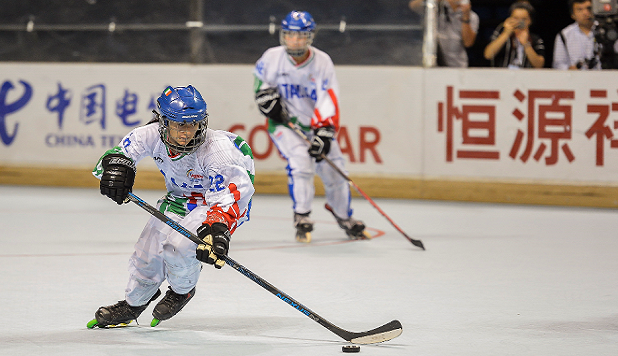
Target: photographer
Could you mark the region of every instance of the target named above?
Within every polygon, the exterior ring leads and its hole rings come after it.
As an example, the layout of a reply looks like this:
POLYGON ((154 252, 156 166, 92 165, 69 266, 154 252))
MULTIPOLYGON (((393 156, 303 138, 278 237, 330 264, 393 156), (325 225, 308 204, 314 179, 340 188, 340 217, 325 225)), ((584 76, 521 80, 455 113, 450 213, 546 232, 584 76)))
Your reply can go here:
POLYGON ((534 8, 526 1, 517 1, 509 8, 510 16, 502 24, 498 26, 491 37, 491 41, 486 47, 484 51, 484 57, 491 61, 492 67, 505 67, 513 69, 528 68, 542 68, 545 62, 544 53, 544 44, 541 38, 537 34, 530 33, 529 28, 534 11, 534 8))
POLYGON ((598 56, 595 52, 595 38, 593 30, 594 18, 592 11, 592 4, 591 0, 569 0, 569 9, 574 23, 566 27, 556 35, 554 50, 553 68, 557 69, 584 70, 592 69, 601 70, 601 63, 598 56))
MULTIPOLYGON (((438 43, 437 64, 442 67, 468 67, 468 58, 466 49, 474 45, 477 36, 479 25, 479 17, 471 8, 470 0, 436 0, 438 7, 438 13, 437 36, 438 43)), ((411 0, 408 5, 410 9, 422 15, 425 8, 425 0, 411 0)))

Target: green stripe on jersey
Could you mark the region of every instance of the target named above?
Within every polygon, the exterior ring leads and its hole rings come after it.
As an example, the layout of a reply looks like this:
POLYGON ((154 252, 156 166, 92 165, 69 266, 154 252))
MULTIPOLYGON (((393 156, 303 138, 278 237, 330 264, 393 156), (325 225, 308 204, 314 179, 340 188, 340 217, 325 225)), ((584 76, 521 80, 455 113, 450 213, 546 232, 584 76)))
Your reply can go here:
POLYGON ((165 213, 165 211, 171 212, 179 216, 183 217, 187 214, 187 210, 186 205, 188 198, 180 198, 172 196, 170 192, 162 199, 163 201, 159 208, 160 213, 165 213))
POLYGON ((173 156, 170 149, 165 144, 166 151, 168 155, 168 156, 172 161, 176 161, 179 160, 187 155, 186 153, 177 153, 177 154, 174 158, 173 156))
MULTIPOLYGON (((268 133, 273 134, 277 126, 282 125, 286 127, 287 127, 287 124, 277 122, 269 118, 268 121, 268 133)), ((311 131, 311 127, 309 126, 303 125, 303 124, 299 122, 297 117, 291 117, 290 120, 293 124, 298 125, 303 131, 307 132, 311 131)))
MULTIPOLYGON (((254 158, 251 147, 249 145, 242 137, 238 136, 237 136, 234 141, 235 146, 243 153, 243 155, 250 157, 251 159, 255 159, 254 158)), ((247 174, 248 174, 253 185, 254 181, 254 174, 253 174, 248 170, 247 169, 247 174)))
POLYGON ((258 77, 254 75, 254 85, 253 87, 254 93, 257 93, 260 89, 263 83, 263 81, 258 78, 258 77))
POLYGON ((234 143, 239 150, 246 156, 248 156, 252 159, 254 159, 251 148, 248 144, 242 137, 238 136, 234 139, 234 143))

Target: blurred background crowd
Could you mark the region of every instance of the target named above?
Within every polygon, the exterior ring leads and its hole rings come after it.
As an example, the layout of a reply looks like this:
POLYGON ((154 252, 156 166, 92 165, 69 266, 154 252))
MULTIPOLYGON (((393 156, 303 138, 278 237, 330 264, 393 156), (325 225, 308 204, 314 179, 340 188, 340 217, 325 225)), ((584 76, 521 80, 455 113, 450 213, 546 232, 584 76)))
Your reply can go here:
MULTIPOLYGON (((265 49, 278 44, 278 29, 281 19, 290 11, 295 9, 309 11, 316 20, 318 29, 314 45, 330 54, 335 65, 422 65, 423 15, 409 9, 409 0, 314 0, 306 2, 278 0, 251 1, 247 0, 214 1, 208 0, 180 0, 176 1, 150 0, 117 1, 109 0, 32 0, 4 3, 0 12, 0 61, 59 62, 111 62, 202 63, 253 64, 265 49)), ((478 35, 473 46, 467 49, 470 67, 485 67, 491 64, 482 54, 497 26, 507 18, 513 0, 472 0, 472 9, 479 17, 478 35)), ((567 0, 530 0, 536 11, 530 30, 539 35, 545 43, 545 67, 551 68, 554 42, 557 33, 572 22, 567 0)))

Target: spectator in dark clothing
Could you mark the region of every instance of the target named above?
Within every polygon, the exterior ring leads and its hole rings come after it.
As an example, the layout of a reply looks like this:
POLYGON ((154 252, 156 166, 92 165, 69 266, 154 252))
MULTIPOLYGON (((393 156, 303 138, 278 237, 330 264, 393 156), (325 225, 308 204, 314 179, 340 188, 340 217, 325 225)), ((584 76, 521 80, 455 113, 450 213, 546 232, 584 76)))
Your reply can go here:
POLYGON ((543 41, 537 34, 530 33, 529 28, 531 24, 534 12, 534 8, 526 1, 517 1, 510 8, 510 17, 497 27, 492 36, 491 41, 486 47, 484 51, 484 57, 491 61, 492 67, 505 67, 513 69, 526 68, 543 68, 545 61, 544 55, 545 49, 543 41))

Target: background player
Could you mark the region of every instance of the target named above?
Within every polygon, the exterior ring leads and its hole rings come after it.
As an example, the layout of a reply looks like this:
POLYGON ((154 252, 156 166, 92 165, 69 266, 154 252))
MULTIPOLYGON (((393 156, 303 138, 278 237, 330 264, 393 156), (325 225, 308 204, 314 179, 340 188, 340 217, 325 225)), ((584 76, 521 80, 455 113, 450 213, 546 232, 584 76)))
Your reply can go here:
POLYGON ((261 112, 267 117, 270 137, 281 154, 288 162, 289 193, 292 198, 297 241, 310 242, 314 223, 309 217, 315 192, 313 175, 318 174, 324 183, 328 209, 333 213, 340 227, 344 229, 349 237, 355 239, 367 237, 364 223, 352 217, 349 183, 320 157, 324 154, 344 172, 344 160, 339 146, 334 137, 339 125, 339 88, 331 58, 324 52, 311 46, 315 33, 315 23, 309 12, 299 11, 292 11, 282 21, 280 33, 280 46, 268 49, 257 62, 254 72, 255 82, 256 101, 261 112), (312 142, 308 151, 306 141, 287 126, 288 121, 305 131, 312 142))
POLYGON ((118 204, 125 202, 134 182, 136 164, 146 156, 152 157, 165 178, 167 193, 156 205, 159 210, 191 231, 196 231, 197 236, 208 244, 197 245, 156 218, 151 217, 142 232, 129 263, 130 278, 125 293, 125 299, 113 305, 99 308, 88 327, 116 325, 136 320, 149 304, 161 295, 159 287, 166 278, 170 286, 165 296, 153 309, 153 326, 177 314, 193 296, 202 266, 199 261, 211 264, 220 269, 225 262, 217 256, 227 255, 231 235, 239 225, 248 220, 253 192, 254 163, 251 149, 243 139, 232 133, 208 129, 207 103, 193 86, 186 87, 166 88, 157 100, 158 111, 151 122, 132 131, 123 138, 120 145, 106 152, 99 161, 92 174, 101 179, 100 191, 118 204))

